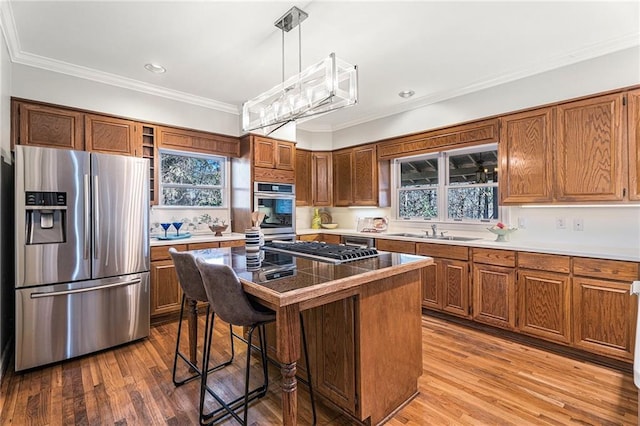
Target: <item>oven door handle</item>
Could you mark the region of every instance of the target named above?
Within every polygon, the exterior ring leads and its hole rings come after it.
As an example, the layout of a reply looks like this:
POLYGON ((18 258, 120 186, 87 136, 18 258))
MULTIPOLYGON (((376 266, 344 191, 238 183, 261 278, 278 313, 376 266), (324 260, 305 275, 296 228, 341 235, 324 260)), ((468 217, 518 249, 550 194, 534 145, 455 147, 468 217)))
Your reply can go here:
POLYGON ((290 194, 286 193, 266 193, 254 192, 254 198, 259 198, 280 199, 286 199, 295 200, 295 195, 290 194))

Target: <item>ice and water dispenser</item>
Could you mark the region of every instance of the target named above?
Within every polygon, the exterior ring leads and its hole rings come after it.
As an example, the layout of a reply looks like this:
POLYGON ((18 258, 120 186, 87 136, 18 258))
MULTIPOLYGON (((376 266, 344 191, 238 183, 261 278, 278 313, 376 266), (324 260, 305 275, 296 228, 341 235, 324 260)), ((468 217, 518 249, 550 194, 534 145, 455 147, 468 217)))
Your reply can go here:
POLYGON ((67 197, 66 192, 41 192, 25 191, 25 207, 26 245, 40 244, 62 243, 66 242, 66 229, 67 197))

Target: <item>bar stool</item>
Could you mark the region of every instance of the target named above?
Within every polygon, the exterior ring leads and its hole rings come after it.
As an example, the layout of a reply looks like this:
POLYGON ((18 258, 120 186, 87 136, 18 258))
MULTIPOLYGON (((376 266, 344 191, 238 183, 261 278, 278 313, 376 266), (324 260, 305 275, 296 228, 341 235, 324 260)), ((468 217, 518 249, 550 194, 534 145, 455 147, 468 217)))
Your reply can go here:
MULTIPOLYGON (((224 401, 220 396, 207 385, 207 372, 202 375, 200 401, 200 425, 209 425, 229 415, 233 416, 241 425, 247 425, 248 405, 254 399, 263 397, 266 393, 268 386, 268 373, 267 369, 265 324, 275 321, 276 317, 274 312, 258 304, 252 303, 248 298, 235 272, 228 265, 211 264, 199 258, 195 261, 200 271, 209 302, 214 311, 210 325, 207 321, 206 331, 209 341, 208 348, 204 356, 203 363, 208 363, 210 352, 210 342, 214 325, 215 314, 224 321, 234 325, 248 327, 247 350, 247 357, 245 375, 245 390, 244 395, 229 402, 224 401), (251 357, 253 333, 257 328, 261 350, 262 366, 264 379, 263 384, 250 391, 249 386, 250 361, 251 357), (209 413, 204 414, 204 402, 206 393, 210 394, 222 407, 209 413), (242 419, 236 412, 244 406, 244 415, 242 419)), ((312 408, 313 424, 316 424, 316 414, 304 325, 300 314, 301 327, 305 358, 307 365, 307 377, 312 408)))
MULTIPOLYGON (((183 293, 182 298, 173 368, 172 379, 175 386, 180 386, 202 376, 202 371, 186 356, 179 351, 184 310, 186 300, 189 299, 199 302, 207 302, 206 315, 207 322, 213 313, 209 304, 200 273, 195 263, 195 259, 191 254, 184 252, 179 252, 173 248, 169 248, 169 253, 172 257, 183 293), (177 370, 177 363, 179 358, 183 360, 195 373, 180 380, 176 378, 177 370)), ((232 363, 234 356, 233 330, 231 323, 230 326, 231 355, 230 359, 208 369, 209 372, 222 368, 232 363)), ((206 339, 206 333, 205 338, 203 352, 207 349, 206 346, 210 341, 206 339)), ((195 345, 197 342, 189 343, 195 345)))

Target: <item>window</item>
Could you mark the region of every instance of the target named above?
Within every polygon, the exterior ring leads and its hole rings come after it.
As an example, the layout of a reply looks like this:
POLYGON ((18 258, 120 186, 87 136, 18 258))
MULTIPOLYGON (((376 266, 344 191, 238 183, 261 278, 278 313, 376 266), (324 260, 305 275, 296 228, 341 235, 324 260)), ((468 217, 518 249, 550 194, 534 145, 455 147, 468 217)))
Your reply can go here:
POLYGON ((224 207, 225 166, 226 159, 222 157, 183 152, 160 151, 160 204, 167 206, 214 207, 224 207))
POLYGON ((416 157, 395 160, 397 213, 397 218, 419 220, 431 220, 465 222, 486 222, 497 221, 499 216, 498 195, 497 146, 493 144, 476 147, 440 152, 416 157))

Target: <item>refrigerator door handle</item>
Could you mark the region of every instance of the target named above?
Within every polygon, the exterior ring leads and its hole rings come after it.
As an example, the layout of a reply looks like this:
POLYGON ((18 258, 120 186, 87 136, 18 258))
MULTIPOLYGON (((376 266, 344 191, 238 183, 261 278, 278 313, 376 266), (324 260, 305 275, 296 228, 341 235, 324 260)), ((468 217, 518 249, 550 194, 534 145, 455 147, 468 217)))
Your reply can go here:
POLYGON ((131 280, 132 281, 121 282, 105 285, 101 285, 84 288, 70 290, 49 292, 35 292, 30 295, 30 299, 34 299, 48 297, 54 297, 87 292, 112 288, 118 287, 122 287, 141 283, 141 279, 131 280))
POLYGON ((93 199, 94 228, 94 258, 97 259, 99 258, 99 250, 98 250, 100 238, 99 230, 100 228, 99 202, 99 193, 98 176, 94 174, 93 199))
POLYGON ((84 174, 84 195, 83 206, 84 210, 83 214, 84 218, 84 230, 83 247, 84 259, 88 259, 90 256, 91 221, 90 220, 90 178, 88 174, 84 174))

